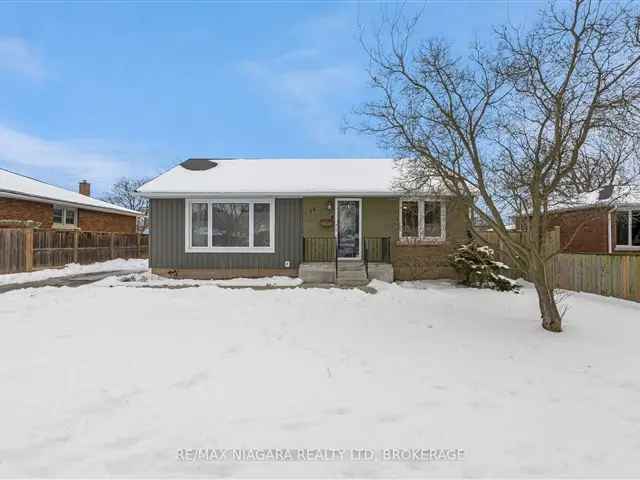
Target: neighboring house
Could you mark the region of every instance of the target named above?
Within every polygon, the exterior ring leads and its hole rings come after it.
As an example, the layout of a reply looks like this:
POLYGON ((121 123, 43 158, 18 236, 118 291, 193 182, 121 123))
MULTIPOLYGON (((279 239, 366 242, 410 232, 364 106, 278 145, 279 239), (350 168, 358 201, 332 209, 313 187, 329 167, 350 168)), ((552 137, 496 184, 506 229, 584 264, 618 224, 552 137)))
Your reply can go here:
POLYGON ((584 194, 571 203, 555 209, 549 215, 549 225, 560 227, 560 246, 563 251, 569 253, 592 253, 611 254, 623 252, 627 253, 636 251, 640 252, 640 186, 634 187, 607 187, 599 191, 584 194))
POLYGON ((85 231, 128 233, 136 233, 136 218, 142 215, 138 212, 90 197, 90 184, 85 181, 79 182, 79 193, 70 191, 21 175, 0 168, 0 226, 8 227, 12 226, 31 225, 46 229, 77 229, 85 231))
POLYGON ((446 257, 458 244, 468 240, 468 206, 442 191, 405 197, 393 186, 398 173, 392 159, 189 159, 137 189, 139 194, 150 199, 151 267, 154 273, 184 277, 219 278, 239 276, 300 275, 306 280, 332 282, 338 269, 338 281, 365 282, 366 278, 401 279, 455 277, 446 257))

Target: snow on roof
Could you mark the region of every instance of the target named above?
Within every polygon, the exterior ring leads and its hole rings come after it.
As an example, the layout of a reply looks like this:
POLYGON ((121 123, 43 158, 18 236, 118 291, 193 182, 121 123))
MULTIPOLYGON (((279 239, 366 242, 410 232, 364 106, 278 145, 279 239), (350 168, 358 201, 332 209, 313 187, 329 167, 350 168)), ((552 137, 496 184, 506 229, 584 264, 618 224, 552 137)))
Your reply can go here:
POLYGON ((574 199, 570 200, 565 200, 554 205, 552 211, 561 211, 581 209, 598 207, 609 208, 632 206, 640 206, 640 185, 632 185, 630 186, 620 186, 606 187, 602 189, 591 192, 586 192, 579 195, 574 199))
POLYGON ((201 194, 238 195, 248 194, 313 195, 398 195, 400 191, 393 186, 401 174, 392 159, 335 159, 199 159, 186 161, 140 187, 138 191, 142 196, 155 197, 201 194))
POLYGON ((138 212, 71 191, 60 188, 35 179, 14 173, 0 168, 0 197, 11 197, 50 202, 79 207, 91 210, 106 211, 129 215, 143 215, 138 212))

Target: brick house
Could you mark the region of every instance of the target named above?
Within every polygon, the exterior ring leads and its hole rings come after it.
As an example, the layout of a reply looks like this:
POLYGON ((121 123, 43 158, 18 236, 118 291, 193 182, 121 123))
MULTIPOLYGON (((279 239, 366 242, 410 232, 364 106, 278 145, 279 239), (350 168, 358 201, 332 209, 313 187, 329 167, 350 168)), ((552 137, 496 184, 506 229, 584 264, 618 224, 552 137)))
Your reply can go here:
POLYGON ((560 245, 564 252, 571 253, 591 253, 610 254, 622 252, 640 252, 640 186, 633 187, 607 187, 599 191, 581 195, 576 201, 553 210, 550 214, 549 223, 552 227, 560 226, 560 245))
POLYGON ((21 175, 0 168, 0 226, 14 226, 25 225, 25 222, 47 229, 75 229, 87 231, 122 233, 135 233, 137 219, 141 213, 93 198, 90 194, 90 184, 85 181, 79 182, 79 192, 73 192, 21 175))

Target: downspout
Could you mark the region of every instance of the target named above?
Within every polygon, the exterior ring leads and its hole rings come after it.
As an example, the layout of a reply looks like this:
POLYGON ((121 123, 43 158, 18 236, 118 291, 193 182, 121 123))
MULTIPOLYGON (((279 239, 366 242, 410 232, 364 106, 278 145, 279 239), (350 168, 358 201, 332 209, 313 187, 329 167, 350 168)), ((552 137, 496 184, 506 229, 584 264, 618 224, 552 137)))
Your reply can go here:
POLYGON ((616 209, 615 207, 607 211, 608 227, 608 253, 611 254, 613 253, 612 238, 612 226, 611 215, 616 209))

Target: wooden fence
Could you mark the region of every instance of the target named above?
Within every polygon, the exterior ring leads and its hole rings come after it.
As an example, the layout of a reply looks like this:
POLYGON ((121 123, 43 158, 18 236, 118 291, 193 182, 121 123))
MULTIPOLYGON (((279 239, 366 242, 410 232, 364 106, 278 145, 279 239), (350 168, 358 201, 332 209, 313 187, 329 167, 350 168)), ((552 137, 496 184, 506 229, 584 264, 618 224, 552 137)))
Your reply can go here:
POLYGON ((26 252, 28 248, 28 241, 26 237, 28 230, 22 229, 10 229, 0 229, 0 274, 22 272, 27 270, 26 262, 27 258, 26 252))
POLYGON ((554 286, 562 289, 579 291, 620 298, 629 300, 640 301, 640 256, 631 254, 627 255, 567 254, 559 254, 552 258, 554 286))
MULTIPOLYGON (((552 257, 547 266, 549 277, 554 288, 591 293, 636 301, 640 301, 640 255, 631 253, 627 254, 588 254, 560 253, 552 257)), ((513 265, 512 261, 504 250, 496 234, 492 232, 488 232, 483 235, 486 241, 495 248, 497 258, 507 264, 513 265)), ((552 231, 548 232, 544 248, 547 253, 559 251, 560 243, 560 232, 558 227, 552 231)), ((526 272, 520 272, 514 269, 511 276, 527 278, 526 272)), ((511 232, 511 235, 522 235, 527 233, 517 232, 511 232)))
POLYGON ((20 272, 63 266, 69 263, 75 263, 86 264, 118 258, 147 258, 149 253, 149 236, 145 234, 126 234, 101 232, 29 229, 12 229, 0 229, 0 274, 20 272))

